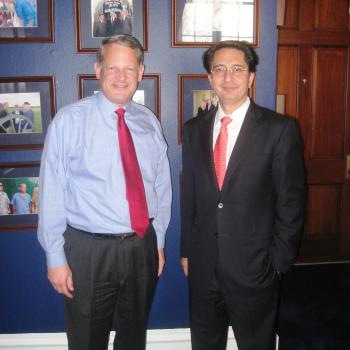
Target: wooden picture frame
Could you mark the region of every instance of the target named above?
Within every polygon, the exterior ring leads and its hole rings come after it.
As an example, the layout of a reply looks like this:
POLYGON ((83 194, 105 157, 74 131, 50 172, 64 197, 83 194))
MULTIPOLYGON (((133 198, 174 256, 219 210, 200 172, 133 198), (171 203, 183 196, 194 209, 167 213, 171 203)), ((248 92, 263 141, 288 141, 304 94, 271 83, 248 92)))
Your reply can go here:
MULTIPOLYGON (((139 83, 138 88, 135 94, 139 93, 139 98, 143 96, 143 100, 135 101, 143 104, 151 110, 157 117, 160 121, 160 73, 145 73, 141 82, 139 83), (140 93, 142 90, 144 93, 140 93)), ((78 84, 79 98, 83 98, 93 94, 99 91, 99 81, 94 74, 79 74, 78 77, 78 84)))
POLYGON ((208 47, 219 41, 226 40, 244 40, 249 42, 256 48, 259 44, 259 0, 248 0, 243 3, 238 1, 234 4, 223 0, 221 5, 213 1, 204 1, 172 0, 172 47, 208 47), (244 17, 245 21, 239 21, 244 17))
MULTIPOLYGON (((183 124, 188 120, 195 117, 200 117, 201 113, 215 107, 218 101, 217 97, 210 85, 207 74, 179 74, 178 77, 179 105, 178 103, 178 144, 182 144, 182 132, 183 124)), ((256 88, 255 79, 249 92, 249 95, 254 101, 256 88)))
MULTIPOLYGON (((38 42, 54 42, 54 0, 36 0, 36 7, 33 7, 32 11, 33 19, 21 18, 16 12, 16 5, 7 4, 3 4, 0 10, 0 42, 13 43, 17 43, 21 42, 25 43, 38 42)), ((17 11, 21 11, 20 7, 17 11)))
POLYGON ((42 149, 48 126, 55 114, 56 110, 54 80, 53 76, 28 76, 26 77, 0 77, 0 150, 35 149, 42 149))
MULTIPOLYGON (((0 232, 35 229, 37 228, 38 218, 38 210, 39 178, 40 162, 28 162, 26 163, 6 163, 0 164, 0 182, 3 188, 2 192, 6 193, 9 203, 9 212, 6 214, 2 213, 0 216, 0 232), (26 194, 24 193, 18 194, 21 184, 26 184, 26 194), (19 205, 18 196, 23 195, 22 199, 19 205), (28 214, 25 210, 28 205, 28 214), (18 211, 16 214, 16 207, 18 211)), ((2 202, 4 199, 4 194, 2 194, 2 202)), ((4 203, 2 203, 2 211, 3 209, 4 203)))
POLYGON ((146 52, 148 49, 148 0, 121 0, 120 8, 116 5, 113 9, 113 1, 109 1, 111 8, 105 7, 104 0, 91 0, 87 1, 79 0, 75 0, 76 28, 76 35, 77 51, 80 53, 89 53, 97 51, 101 42, 104 38, 118 33, 131 34, 139 40, 146 52), (112 20, 111 15, 112 12, 116 14, 112 16, 116 20, 112 20), (103 20, 100 21, 100 15, 103 20))

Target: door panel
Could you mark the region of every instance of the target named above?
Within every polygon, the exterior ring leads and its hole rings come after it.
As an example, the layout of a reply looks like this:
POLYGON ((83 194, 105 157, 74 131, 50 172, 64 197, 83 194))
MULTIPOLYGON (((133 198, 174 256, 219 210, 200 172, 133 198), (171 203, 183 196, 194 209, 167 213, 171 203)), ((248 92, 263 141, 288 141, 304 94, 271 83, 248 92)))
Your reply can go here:
POLYGON ((285 113, 298 119, 305 146, 305 156, 309 193, 304 234, 299 253, 298 261, 321 261, 350 259, 350 179, 346 179, 346 159, 350 152, 350 120, 349 107, 350 103, 349 88, 350 73, 349 58, 350 39, 349 26, 349 0, 286 0, 286 25, 279 27, 279 36, 277 62, 277 94, 285 94, 285 113), (299 19, 297 28, 292 28, 295 18, 299 19))

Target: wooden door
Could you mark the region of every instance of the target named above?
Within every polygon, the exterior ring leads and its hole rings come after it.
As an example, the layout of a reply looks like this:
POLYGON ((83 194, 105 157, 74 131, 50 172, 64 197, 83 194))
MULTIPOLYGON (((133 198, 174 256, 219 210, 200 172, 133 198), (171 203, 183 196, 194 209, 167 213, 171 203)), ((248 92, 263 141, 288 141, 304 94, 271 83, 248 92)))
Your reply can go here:
POLYGON ((277 94, 285 97, 285 113, 298 119, 305 145, 305 156, 308 180, 308 211, 304 234, 299 255, 299 261, 350 260, 350 181, 347 177, 346 163, 350 153, 350 134, 349 99, 350 63, 349 51, 350 43, 349 20, 349 0, 286 0, 284 24, 279 30, 277 66, 277 94))

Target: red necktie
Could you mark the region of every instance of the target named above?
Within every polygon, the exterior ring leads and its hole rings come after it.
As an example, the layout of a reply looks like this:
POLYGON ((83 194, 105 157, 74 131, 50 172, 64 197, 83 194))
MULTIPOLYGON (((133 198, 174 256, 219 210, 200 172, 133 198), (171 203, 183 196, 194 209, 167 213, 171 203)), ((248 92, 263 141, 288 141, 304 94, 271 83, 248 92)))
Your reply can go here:
POLYGON ((125 178, 126 188, 126 198, 128 202, 131 224, 132 229, 141 237, 143 237, 149 225, 149 219, 145 191, 141 173, 137 158, 133 141, 128 127, 125 122, 124 116, 125 110, 122 108, 118 108, 116 112, 118 116, 118 121, 117 125, 118 129, 118 133, 119 145, 122 163, 125 178))
POLYGON ((226 116, 221 119, 221 126, 219 134, 217 138, 216 143, 214 149, 214 158, 215 170, 218 184, 220 191, 223 184, 226 171, 226 160, 227 146, 228 138, 227 125, 233 120, 229 117, 226 116))

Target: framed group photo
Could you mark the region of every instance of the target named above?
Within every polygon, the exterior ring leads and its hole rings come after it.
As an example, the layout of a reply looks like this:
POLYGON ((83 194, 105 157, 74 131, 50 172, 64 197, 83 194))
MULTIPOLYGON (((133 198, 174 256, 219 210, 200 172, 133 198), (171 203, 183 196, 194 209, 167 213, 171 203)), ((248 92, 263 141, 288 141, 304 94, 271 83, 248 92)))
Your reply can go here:
POLYGON ((37 226, 39 207, 39 174, 40 164, 37 162, 32 162, 30 163, 25 163, 15 164, 11 163, 5 164, 0 164, 0 230, 20 230, 36 228, 37 226))
MULTIPOLYGON (((134 101, 145 106, 151 110, 157 117, 160 121, 160 74, 156 73, 148 73, 143 75, 143 78, 139 84, 137 89, 133 97, 134 101)), ((79 98, 83 98, 92 95, 96 93, 100 90, 99 81, 94 74, 82 74, 78 76, 78 80, 79 98)))
POLYGON ((4 150, 27 149, 38 149, 42 148, 48 126, 56 111, 54 88, 54 77, 50 76, 42 76, 40 77, 12 77, 0 78, 0 149, 4 150))
POLYGON ((225 40, 235 40, 246 41, 250 43, 254 46, 258 46, 259 8, 259 0, 245 0, 247 1, 231 0, 172 0, 172 47, 208 47, 213 43, 225 40))
MULTIPOLYGON (((218 101, 218 97, 212 89, 209 82, 207 74, 178 74, 178 81, 179 101, 178 110, 178 143, 182 144, 182 129, 185 122, 193 118, 199 118, 204 114, 217 107, 218 101)), ((255 98, 255 79, 249 92, 249 96, 254 100, 255 98)))
POLYGON ((11 0, 2 0, 0 3, 0 42, 54 42, 53 0, 23 0, 19 1, 11 0))
POLYGON ((76 18, 77 24, 76 28, 77 40, 77 50, 82 53, 95 52, 104 38, 117 34, 128 34, 132 35, 138 39, 146 52, 148 48, 148 0, 75 0, 76 18))

